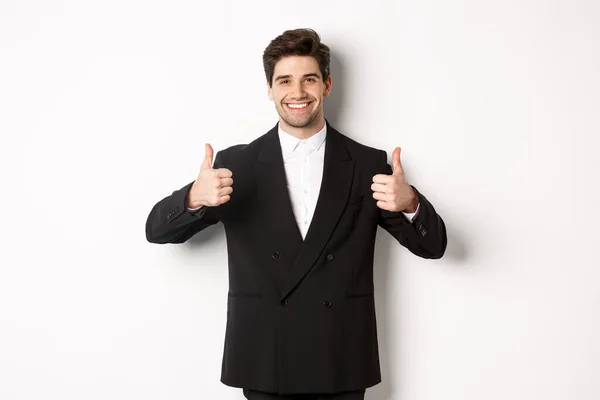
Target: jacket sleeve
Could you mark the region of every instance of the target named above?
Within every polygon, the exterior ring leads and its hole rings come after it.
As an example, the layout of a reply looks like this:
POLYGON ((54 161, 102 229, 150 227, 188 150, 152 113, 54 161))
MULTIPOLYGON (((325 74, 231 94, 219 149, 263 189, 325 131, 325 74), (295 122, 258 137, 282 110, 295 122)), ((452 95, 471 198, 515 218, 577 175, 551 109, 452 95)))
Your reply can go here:
MULTIPOLYGON (((389 233, 402 245, 414 254, 423 258, 430 259, 439 259, 444 255, 447 244, 447 238, 445 225, 442 219, 436 212, 432 204, 415 187, 411 185, 419 199, 419 211, 410 222, 402 212, 392 212, 381 209, 378 224, 389 233)), ((392 168, 387 162, 387 156, 385 151, 382 151, 382 168, 386 174, 392 174, 392 168)))
MULTIPOLYGON (((187 211, 187 195, 194 182, 191 182, 180 189, 174 191, 171 195, 164 198, 154 205, 147 218, 145 230, 146 232, 146 238, 148 242, 161 244, 170 243, 183 243, 196 234, 211 225, 213 225, 220 221, 221 217, 221 206, 211 207, 206 206, 194 211, 187 211)), ((222 160, 222 155, 220 151, 215 156, 213 168, 220 168, 222 160)))

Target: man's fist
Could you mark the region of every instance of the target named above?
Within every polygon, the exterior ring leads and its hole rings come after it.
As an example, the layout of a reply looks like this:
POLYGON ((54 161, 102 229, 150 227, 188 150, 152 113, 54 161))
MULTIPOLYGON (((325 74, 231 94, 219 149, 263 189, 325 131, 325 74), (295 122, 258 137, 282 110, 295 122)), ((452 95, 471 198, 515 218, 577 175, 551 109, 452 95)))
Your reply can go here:
POLYGON ((378 174, 373 177, 373 183, 371 187, 373 191, 373 197, 378 200, 377 205, 380 208, 389 211, 402 211, 407 213, 411 213, 416 211, 418 204, 418 197, 407 181, 400 161, 400 153, 401 149, 397 146, 392 153, 393 169, 392 175, 378 174))
POLYGON ((232 184, 233 182, 231 169, 224 168, 212 169, 213 159, 213 150, 211 145, 207 143, 205 146, 205 157, 197 177, 188 194, 187 201, 188 208, 197 208, 201 206, 217 206, 225 203, 230 200, 230 196, 233 191, 232 184))

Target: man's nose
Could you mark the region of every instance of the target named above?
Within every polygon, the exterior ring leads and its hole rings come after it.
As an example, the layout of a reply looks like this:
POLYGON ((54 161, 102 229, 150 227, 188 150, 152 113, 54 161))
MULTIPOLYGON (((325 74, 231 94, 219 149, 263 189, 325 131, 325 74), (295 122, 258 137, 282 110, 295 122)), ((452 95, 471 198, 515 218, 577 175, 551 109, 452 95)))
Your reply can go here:
POLYGON ((301 82, 298 82, 294 84, 293 83, 291 95, 294 100, 301 100, 303 99, 305 95, 304 88, 301 82))

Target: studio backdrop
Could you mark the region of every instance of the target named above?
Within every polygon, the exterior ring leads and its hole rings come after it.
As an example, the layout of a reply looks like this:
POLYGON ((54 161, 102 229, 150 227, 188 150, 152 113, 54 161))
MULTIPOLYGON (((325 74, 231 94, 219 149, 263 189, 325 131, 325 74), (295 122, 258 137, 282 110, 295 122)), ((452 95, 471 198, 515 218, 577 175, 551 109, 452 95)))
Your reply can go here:
POLYGON ((367 391, 368 400, 594 400, 600 398, 600 313, 599 208, 600 5, 592 0, 558 1, 341 1, 147 1, 3 0, 0 4, 1 249, 0 254, 0 398, 4 400, 203 399, 242 400, 242 392, 219 382, 225 330, 227 295, 227 251, 222 223, 211 227, 182 244, 157 245, 146 242, 144 226, 153 204, 196 178, 207 141, 216 151, 256 139, 275 125, 278 116, 268 96, 261 56, 266 45, 286 29, 313 27, 332 51, 332 95, 325 100, 325 116, 335 129, 364 144, 388 151, 401 146, 405 176, 432 202, 447 225, 448 247, 442 260, 417 258, 379 227, 375 259, 375 296, 383 382, 367 391))

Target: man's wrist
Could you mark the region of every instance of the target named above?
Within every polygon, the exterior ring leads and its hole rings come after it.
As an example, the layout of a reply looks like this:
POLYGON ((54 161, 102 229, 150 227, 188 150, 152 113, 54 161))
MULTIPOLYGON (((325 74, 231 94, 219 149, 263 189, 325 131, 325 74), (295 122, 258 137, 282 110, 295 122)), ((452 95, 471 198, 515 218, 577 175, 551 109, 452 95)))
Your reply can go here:
POLYGON ((413 198, 410 204, 410 206, 405 209, 401 210, 402 212, 409 213, 415 213, 418 207, 419 203, 419 199, 414 189, 411 186, 411 189, 413 193, 413 198))
POLYGON ((188 209, 196 209, 200 207, 201 205, 202 204, 197 204, 191 201, 190 198, 190 194, 194 186, 192 184, 192 186, 186 195, 186 197, 185 202, 188 209))

